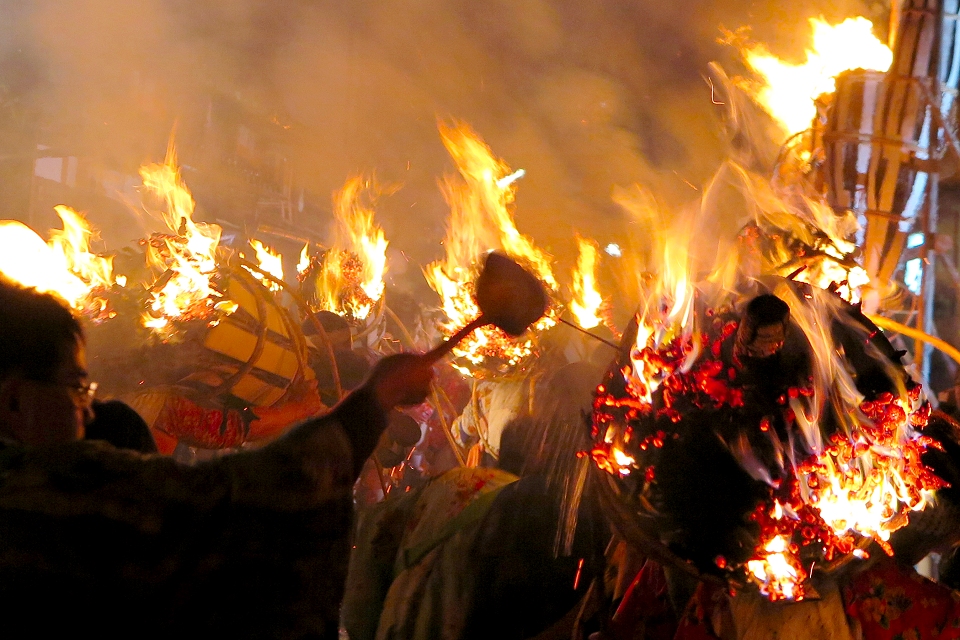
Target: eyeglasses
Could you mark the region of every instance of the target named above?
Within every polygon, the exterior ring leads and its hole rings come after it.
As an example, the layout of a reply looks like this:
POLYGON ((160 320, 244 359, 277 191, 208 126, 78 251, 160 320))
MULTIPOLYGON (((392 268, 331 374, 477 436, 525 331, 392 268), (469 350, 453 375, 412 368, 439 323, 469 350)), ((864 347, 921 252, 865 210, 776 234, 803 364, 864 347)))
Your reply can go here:
POLYGON ((99 384, 95 382, 90 382, 85 384, 68 384, 62 385, 67 387, 70 392, 72 397, 77 405, 82 408, 89 408, 92 404, 99 384))
POLYGON ((66 383, 54 381, 47 381, 35 380, 35 382, 52 386, 63 387, 67 389, 76 407, 82 409, 87 409, 91 407, 99 384, 95 382, 90 382, 85 384, 77 382, 66 383))

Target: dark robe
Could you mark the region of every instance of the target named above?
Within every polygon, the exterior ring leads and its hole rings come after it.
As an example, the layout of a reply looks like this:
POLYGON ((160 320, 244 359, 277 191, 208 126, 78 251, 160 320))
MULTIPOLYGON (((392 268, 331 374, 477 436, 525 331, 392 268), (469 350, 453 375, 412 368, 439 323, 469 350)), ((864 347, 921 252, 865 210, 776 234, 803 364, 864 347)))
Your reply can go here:
POLYGON ((304 423, 270 445, 187 468, 167 458, 119 450, 97 441, 33 449, 7 445, 0 449, 0 603, 5 637, 92 633, 96 637, 157 637, 198 636, 230 638, 335 638, 350 548, 349 537, 353 512, 352 486, 387 423, 370 390, 362 388, 348 397, 328 415, 304 423))

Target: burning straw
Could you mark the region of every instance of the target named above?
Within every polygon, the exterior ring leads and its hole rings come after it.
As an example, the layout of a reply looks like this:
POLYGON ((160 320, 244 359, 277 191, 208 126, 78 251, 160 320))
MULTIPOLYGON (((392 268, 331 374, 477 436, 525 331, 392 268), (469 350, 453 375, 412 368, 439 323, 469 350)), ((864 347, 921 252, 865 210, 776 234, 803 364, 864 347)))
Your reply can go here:
MULTIPOLYGON (((440 133, 445 146, 458 167, 461 178, 447 177, 442 185, 451 213, 444 245, 446 258, 428 265, 424 271, 428 282, 441 297, 441 310, 446 318, 440 324, 441 331, 447 338, 475 319, 480 311, 474 299, 473 286, 478 273, 478 260, 485 252, 500 250, 529 269, 553 293, 558 287, 548 256, 534 246, 532 240, 518 231, 513 220, 512 210, 517 179, 523 175, 522 171, 512 172, 506 164, 496 158, 479 137, 464 124, 452 126, 440 123, 440 133)), ((535 335, 556 324, 557 309, 551 309, 533 327, 533 334, 514 339, 495 327, 485 327, 475 331, 454 349, 455 367, 466 375, 482 376, 494 372, 501 374, 515 372, 520 365, 537 352, 535 335)))

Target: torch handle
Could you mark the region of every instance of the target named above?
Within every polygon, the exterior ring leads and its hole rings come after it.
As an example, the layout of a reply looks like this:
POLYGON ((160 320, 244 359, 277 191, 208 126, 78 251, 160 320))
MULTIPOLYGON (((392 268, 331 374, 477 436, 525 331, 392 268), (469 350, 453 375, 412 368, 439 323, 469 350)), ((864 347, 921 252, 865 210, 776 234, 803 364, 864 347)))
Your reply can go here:
POLYGON ((452 336, 422 356, 428 363, 434 363, 448 353, 460 342, 476 329, 490 323, 486 316, 481 315, 469 323, 452 336))

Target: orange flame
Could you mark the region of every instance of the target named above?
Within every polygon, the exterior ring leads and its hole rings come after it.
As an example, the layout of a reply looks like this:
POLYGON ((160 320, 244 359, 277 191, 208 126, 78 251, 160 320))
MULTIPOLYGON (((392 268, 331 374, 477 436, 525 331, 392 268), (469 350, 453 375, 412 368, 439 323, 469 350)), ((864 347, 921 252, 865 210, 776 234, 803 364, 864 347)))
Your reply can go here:
POLYGON ((0 221, 0 273, 14 281, 37 290, 56 294, 76 309, 90 309, 99 313, 106 309, 106 301, 96 296, 96 290, 125 283, 123 276, 114 277, 111 257, 103 257, 90 252, 89 245, 93 232, 83 216, 67 206, 59 205, 55 209, 63 224, 63 229, 52 231, 50 241, 45 243, 36 233, 24 224, 14 221, 0 221))
POLYGON ((635 217, 646 221, 651 227, 651 269, 640 281, 641 302, 637 317, 638 328, 636 343, 630 355, 632 366, 625 368, 625 377, 632 394, 643 403, 651 404, 653 394, 663 382, 677 371, 686 371, 694 363, 700 352, 699 333, 695 331, 694 296, 694 283, 690 274, 689 242, 693 235, 685 220, 677 220, 673 228, 665 228, 662 221, 670 219, 657 211, 645 193, 629 194, 621 192, 614 199, 635 217), (680 359, 667 362, 659 355, 660 349, 679 338, 684 347, 680 359))
MULTIPOLYGON (((733 163, 727 163, 721 174, 724 184, 732 185, 743 193, 748 214, 756 219, 764 237, 762 243, 751 240, 739 246, 740 251, 729 252, 709 279, 728 290, 736 290, 736 272, 741 269, 748 278, 773 274, 786 277, 793 274, 794 280, 833 290, 845 300, 854 303, 859 302, 864 285, 869 284, 869 275, 856 261, 857 248, 850 238, 855 238, 859 227, 856 216, 851 212, 839 213, 819 199, 809 195, 805 188, 793 184, 775 183, 733 163)), ((749 240, 747 232, 743 239, 749 240)))
MULTIPOLYGON (((374 209, 363 204, 363 196, 373 188, 361 175, 347 181, 342 190, 335 196, 336 226, 334 244, 325 256, 318 282, 318 292, 320 308, 361 320, 366 318, 383 295, 386 266, 386 251, 388 244, 383 229, 374 223, 374 209)), ((309 265, 309 258, 305 263, 306 246, 301 256, 301 263, 309 265)))
POLYGON ((761 540, 754 558, 748 561, 746 567, 748 575, 758 586, 762 594, 766 595, 771 601, 784 600, 802 600, 805 596, 803 584, 808 575, 797 557, 797 545, 791 541, 794 524, 784 517, 784 509, 779 501, 775 501, 773 509, 769 516, 769 520, 772 525, 761 533, 761 540))
POLYGON ((216 253, 222 229, 217 225, 193 222, 195 203, 190 192, 182 182, 177 164, 175 147, 171 141, 164 163, 144 165, 139 171, 145 187, 167 205, 161 216, 174 236, 155 235, 147 242, 147 263, 163 274, 151 290, 147 312, 143 319, 143 325, 161 333, 168 333, 171 320, 204 317, 212 312, 215 299, 221 295, 212 285, 211 277, 217 270, 216 253))
POLYGON ((298 276, 303 276, 309 268, 311 261, 309 253, 310 242, 307 242, 301 251, 297 267, 298 276))
MULTIPOLYGON (((284 277, 282 261, 282 256, 268 247, 258 240, 251 240, 250 243, 255 251, 258 265, 262 270, 280 280, 283 281, 284 277)), ((276 283, 258 274, 252 273, 265 287, 271 291, 279 291, 281 287, 276 283)))
POLYGON ((816 114, 814 100, 824 93, 833 93, 835 89, 834 78, 843 71, 860 68, 886 72, 892 61, 892 51, 872 34, 872 23, 863 17, 848 18, 840 24, 832 25, 820 19, 809 19, 812 30, 812 49, 806 50, 806 61, 801 64, 791 64, 772 55, 763 45, 757 44, 743 47, 742 52, 748 64, 763 77, 763 82, 755 87, 754 95, 763 108, 775 118, 788 136, 808 129, 816 114))
POLYGON ((570 304, 570 309, 580 326, 585 329, 591 329, 601 324, 600 310, 603 303, 602 297, 597 288, 596 277, 596 269, 599 257, 599 249, 596 242, 577 236, 579 251, 577 265, 573 273, 573 298, 570 304))
MULTIPOLYGON (((460 123, 452 127, 440 122, 439 129, 443 143, 457 165, 461 180, 448 176, 443 183, 443 190, 451 212, 445 240, 446 258, 426 266, 426 280, 440 296, 442 309, 447 319, 439 328, 448 337, 477 317, 480 313, 472 295, 478 260, 483 253, 498 249, 530 268, 549 289, 555 292, 558 288, 548 256, 535 247, 531 239, 518 232, 511 211, 514 200, 516 180, 523 175, 522 170, 513 173, 504 162, 494 157, 491 150, 467 125, 460 123)), ((495 327, 485 327, 474 332, 453 350, 454 355, 472 365, 479 365, 489 358, 501 360, 508 367, 513 367, 534 352, 534 341, 532 337, 511 338, 495 327)), ((555 325, 556 310, 550 311, 533 326, 534 333, 555 325)), ((466 367, 455 365, 462 372, 470 376, 473 372, 466 367)))

